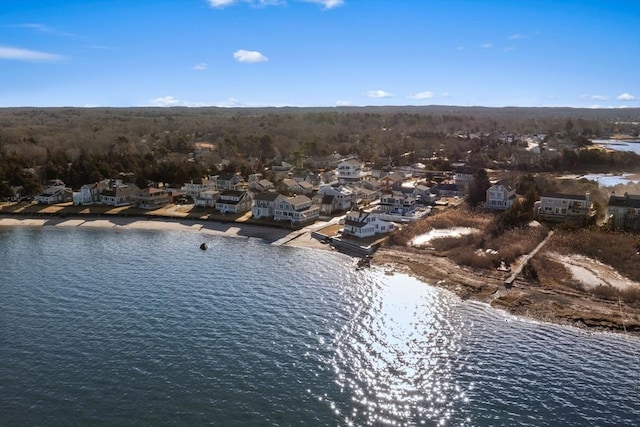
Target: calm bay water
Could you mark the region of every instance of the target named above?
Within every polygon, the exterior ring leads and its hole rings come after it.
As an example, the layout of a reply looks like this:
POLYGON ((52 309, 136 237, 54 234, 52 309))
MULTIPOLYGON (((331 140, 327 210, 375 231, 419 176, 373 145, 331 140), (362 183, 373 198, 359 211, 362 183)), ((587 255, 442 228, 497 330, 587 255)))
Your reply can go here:
POLYGON ((392 275, 377 269, 355 272, 355 261, 338 253, 271 246, 254 239, 214 238, 205 252, 197 248, 206 237, 193 233, 39 228, 0 228, 0 425, 294 425, 633 426, 640 422, 640 339, 620 335, 593 333, 515 318, 476 302, 464 302, 451 294, 403 275, 392 275))

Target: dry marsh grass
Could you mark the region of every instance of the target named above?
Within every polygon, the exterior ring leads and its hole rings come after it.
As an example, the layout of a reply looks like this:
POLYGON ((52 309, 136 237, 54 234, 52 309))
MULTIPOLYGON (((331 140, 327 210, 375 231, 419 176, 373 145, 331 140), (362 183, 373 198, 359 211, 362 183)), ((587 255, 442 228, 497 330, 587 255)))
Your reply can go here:
POLYGON ((637 235, 625 233, 607 231, 594 227, 593 228, 574 230, 557 230, 548 245, 548 249, 563 254, 577 254, 586 256, 597 260, 612 267, 625 277, 640 283, 640 256, 638 252, 639 239, 637 235))
POLYGON ((410 226, 397 231, 390 237, 389 243, 393 245, 405 246, 410 244, 411 240, 415 237, 426 233, 433 229, 446 229, 454 227, 466 227, 482 229, 492 220, 492 216, 481 211, 461 206, 457 208, 449 209, 441 213, 421 219, 410 226))
POLYGON ((496 220, 494 215, 477 210, 462 207, 449 210, 437 215, 423 219, 410 227, 406 227, 393 235, 390 240, 391 244, 407 246, 414 237, 428 232, 433 229, 446 229, 456 227, 468 227, 477 229, 481 232, 459 237, 449 237, 436 239, 431 242, 431 246, 435 252, 448 257, 458 264, 481 269, 495 269, 503 262, 508 265, 514 262, 517 258, 530 252, 543 240, 548 231, 546 227, 526 227, 509 229, 495 234, 496 220))

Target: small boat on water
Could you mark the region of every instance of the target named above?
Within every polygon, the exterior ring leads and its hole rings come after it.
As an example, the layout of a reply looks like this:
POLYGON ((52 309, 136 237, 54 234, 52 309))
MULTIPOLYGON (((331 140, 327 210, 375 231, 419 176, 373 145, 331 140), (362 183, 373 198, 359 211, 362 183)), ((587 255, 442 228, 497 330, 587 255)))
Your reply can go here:
POLYGON ((200 245, 200 249, 203 250, 203 251, 208 249, 208 247, 207 243, 204 243, 204 242, 200 245))

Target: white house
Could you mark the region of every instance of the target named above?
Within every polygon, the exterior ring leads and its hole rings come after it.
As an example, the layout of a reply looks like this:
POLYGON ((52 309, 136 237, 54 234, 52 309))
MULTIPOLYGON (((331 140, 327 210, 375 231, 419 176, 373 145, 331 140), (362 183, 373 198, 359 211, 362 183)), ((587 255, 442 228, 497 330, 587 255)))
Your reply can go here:
POLYGON ((409 215, 415 211, 417 207, 416 203, 416 199, 412 194, 395 191, 394 192, 382 194, 379 205, 379 210, 385 213, 404 216, 405 215, 409 215))
POLYGON ((335 187, 328 185, 322 185, 317 194, 322 196, 329 195, 334 196, 337 200, 338 210, 346 210, 351 209, 352 205, 356 202, 355 196, 352 191, 342 186, 335 187))
POLYGON ((40 195, 36 196, 35 199, 38 203, 48 204, 52 204, 66 202, 72 199, 72 190, 65 186, 64 182, 58 179, 48 182, 43 191, 40 195))
POLYGON ((189 183, 185 183, 181 188, 185 195, 190 197, 195 200, 201 192, 209 190, 216 190, 216 183, 204 178, 198 182, 190 181, 189 183))
POLYGON ((506 210, 513 205, 516 198, 516 191, 513 185, 504 181, 498 181, 489 188, 486 192, 486 197, 485 208, 495 210, 506 210))
POLYGON ((534 212, 537 218, 548 221, 576 223, 584 225, 596 216, 593 208, 593 204, 590 199, 590 193, 588 192, 583 195, 561 194, 552 194, 542 195, 539 201, 534 204, 534 212))
POLYGON ((119 180, 113 180, 109 182, 109 188, 101 192, 99 196, 99 203, 104 205, 115 206, 125 206, 133 203, 133 198, 140 194, 140 189, 134 184, 124 184, 119 180))
POLYGON ((253 217, 257 219, 268 218, 273 219, 275 214, 275 208, 281 201, 286 199, 286 197, 276 192, 262 192, 254 195, 251 209, 253 217))
POLYGON ((236 190, 226 190, 221 192, 215 203, 215 208, 223 214, 230 213, 237 214, 246 212, 251 209, 251 199, 248 193, 249 192, 236 190))
POLYGON ((142 209, 158 209, 171 203, 172 199, 170 194, 162 189, 150 187, 141 191, 136 195, 131 197, 131 201, 138 207, 142 209))
POLYGON ((291 224, 312 221, 318 218, 320 210, 320 207, 312 205, 312 200, 303 195, 292 196, 278 202, 275 208, 274 215, 274 219, 280 221, 289 221, 291 224))
POLYGON ((200 192, 195 198, 195 206, 200 207, 215 207, 215 203, 221 193, 217 190, 211 189, 209 190, 205 190, 200 192))
POLYGON ((78 192, 73 192, 73 201, 74 205, 89 205, 100 202, 100 194, 105 190, 109 188, 110 182, 109 180, 104 180, 99 182, 88 184, 83 185, 78 192))
POLYGON ((388 233, 394 230, 395 226, 393 223, 384 221, 379 218, 377 214, 358 210, 352 210, 347 213, 345 219, 343 234, 350 235, 360 238, 371 237, 380 234, 388 233))
POLYGON ((349 159, 339 163, 336 172, 338 182, 342 184, 358 182, 362 180, 364 176, 364 164, 356 159, 349 159))
POLYGON ((608 202, 607 211, 607 217, 609 221, 615 228, 619 228, 635 230, 640 230, 640 195, 630 195, 626 193, 622 196, 616 196, 615 193, 612 193, 608 202))
POLYGON ((239 174, 228 172, 224 172, 219 175, 215 176, 214 179, 216 186, 217 190, 239 190, 244 182, 243 178, 239 174))

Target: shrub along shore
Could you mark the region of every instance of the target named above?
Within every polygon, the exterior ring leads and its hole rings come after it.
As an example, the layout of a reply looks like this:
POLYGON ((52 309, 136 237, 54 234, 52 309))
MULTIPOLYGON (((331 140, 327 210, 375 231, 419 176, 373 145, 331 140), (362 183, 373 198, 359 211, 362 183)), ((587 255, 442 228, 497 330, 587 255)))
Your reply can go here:
POLYGON ((485 302, 510 313, 544 321, 602 330, 640 334, 640 256, 638 252, 638 237, 627 233, 604 232, 598 228, 577 230, 556 229, 546 246, 536 254, 512 284, 507 286, 505 282, 527 253, 533 250, 548 234, 547 226, 535 222, 529 225, 495 232, 495 216, 459 208, 426 219, 393 235, 388 244, 374 255, 374 264, 397 266, 431 284, 449 289, 464 299, 473 299, 485 302), (478 232, 460 237, 449 237, 433 240, 426 246, 412 246, 413 238, 434 229, 450 229, 455 227, 470 227, 478 232), (569 262, 573 257, 579 258, 585 274, 581 274, 569 262))

